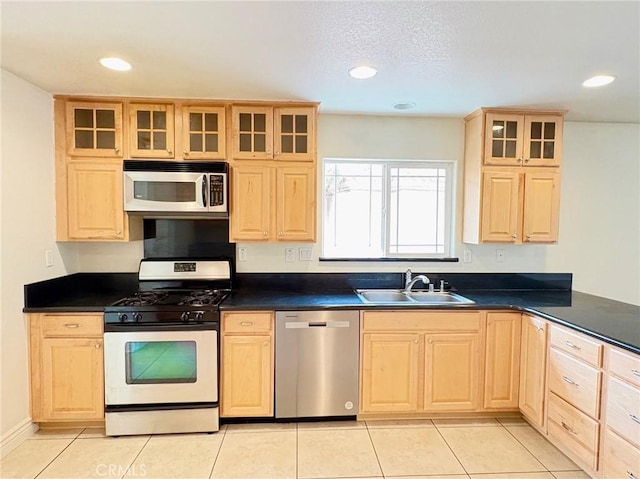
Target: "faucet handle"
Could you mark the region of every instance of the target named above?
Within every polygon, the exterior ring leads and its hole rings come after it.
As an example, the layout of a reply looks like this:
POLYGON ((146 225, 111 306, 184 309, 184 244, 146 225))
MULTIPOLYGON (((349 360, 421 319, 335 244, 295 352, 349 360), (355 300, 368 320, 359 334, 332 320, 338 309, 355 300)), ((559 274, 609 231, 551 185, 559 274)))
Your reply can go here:
POLYGON ((410 268, 409 267, 405 273, 405 287, 408 286, 412 279, 412 272, 410 268))
POLYGON ((440 292, 444 292, 445 290, 445 282, 444 280, 440 280, 440 292))

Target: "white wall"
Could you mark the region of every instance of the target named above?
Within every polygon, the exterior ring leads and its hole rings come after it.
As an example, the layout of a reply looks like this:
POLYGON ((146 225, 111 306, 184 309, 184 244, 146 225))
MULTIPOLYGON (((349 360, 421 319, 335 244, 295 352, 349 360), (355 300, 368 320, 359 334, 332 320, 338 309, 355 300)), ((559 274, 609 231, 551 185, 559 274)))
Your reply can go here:
MULTIPOLYGON (((318 243, 312 245, 304 244, 245 243, 237 245, 247 249, 248 260, 237 264, 238 272, 300 272, 403 271, 410 266, 414 271, 463 272, 574 272, 574 289, 640 305, 640 253, 639 148, 638 125, 565 122, 562 172, 560 227, 559 245, 528 245, 518 246, 466 245, 461 243, 462 195, 462 160, 464 144, 464 128, 462 119, 342 115, 320 115, 318 127, 318 159, 329 157, 454 160, 459 162, 456 200, 456 235, 455 254, 461 257, 465 248, 472 252, 473 263, 357 263, 317 262, 321 252, 321 201, 318 197, 318 243), (313 261, 284 262, 285 247, 313 247, 313 261), (505 262, 496 262, 497 248, 505 250, 505 262)), ((128 266, 134 272, 143 253, 140 245, 95 245, 80 246, 80 266, 83 271, 121 271, 128 266)))
POLYGON ((29 384, 26 321, 22 311, 24 305, 23 288, 24 284, 64 275, 77 269, 77 260, 73 245, 63 247, 67 267, 63 263, 63 258, 55 242, 55 238, 53 101, 51 95, 4 70, 0 70, 1 119, 0 194, 0 357, 1 364, 0 433, 4 445, 8 437, 29 423, 29 384), (54 266, 45 268, 45 252, 48 248, 54 253, 54 266))

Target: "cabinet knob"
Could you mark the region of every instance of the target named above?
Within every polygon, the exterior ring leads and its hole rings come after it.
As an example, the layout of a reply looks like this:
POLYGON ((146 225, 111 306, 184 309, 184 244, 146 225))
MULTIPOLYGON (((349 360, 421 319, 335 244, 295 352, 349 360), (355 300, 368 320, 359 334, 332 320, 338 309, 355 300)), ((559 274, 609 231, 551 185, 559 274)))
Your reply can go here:
POLYGON ((531 235, 527 234, 526 237, 527 240, 530 240, 531 239, 531 235))
POLYGON ((283 232, 281 232, 283 231, 279 232, 279 236, 282 237, 283 236, 283 232))
POLYGON ((119 235, 121 234, 121 231, 120 230, 116 230, 116 234, 119 235))
POLYGON ((276 151, 275 154, 275 156, 280 156, 280 151, 276 151))
POLYGON ((519 162, 519 163, 523 161, 523 158, 519 158, 518 157, 517 162, 519 162))
POLYGON ((268 341, 264 341, 263 344, 263 346, 268 346, 269 344, 269 342, 268 341))
POLYGON ((167 153, 171 155, 172 154, 172 150, 170 149, 165 150, 167 151, 167 153))
POLYGON ((116 154, 119 154, 120 150, 120 148, 116 147, 115 146, 114 150, 116 154))
POLYGON ((512 236, 512 240, 513 238, 515 240, 517 237, 514 233, 512 236))
POLYGON ((266 232, 263 232, 263 236, 266 237, 268 236, 268 232, 264 231, 266 232))
POLYGON ((183 150, 183 155, 187 156, 189 155, 189 151, 185 150, 183 150))
POLYGON ((528 158, 524 160, 524 163, 527 163, 531 160, 528 158))
MULTIPOLYGON (((418 344, 418 340, 416 339, 415 339, 412 341, 416 344, 418 344)), ((431 343, 431 340, 428 341, 431 343)))
POLYGON ((101 346, 100 343, 96 343, 95 346, 96 349, 100 349, 101 346))

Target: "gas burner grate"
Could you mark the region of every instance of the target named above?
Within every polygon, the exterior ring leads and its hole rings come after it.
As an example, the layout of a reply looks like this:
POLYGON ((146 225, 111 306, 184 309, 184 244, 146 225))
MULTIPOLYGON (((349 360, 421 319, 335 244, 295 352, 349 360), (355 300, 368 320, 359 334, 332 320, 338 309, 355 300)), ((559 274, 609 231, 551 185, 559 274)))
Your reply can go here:
POLYGON ((201 306, 218 305, 224 295, 221 291, 215 290, 198 290, 190 293, 190 295, 182 299, 178 304, 180 306, 201 306))
POLYGON ((120 300, 113 305, 116 306, 131 306, 135 307, 144 306, 149 306, 154 305, 162 301, 168 297, 168 292, 143 291, 139 291, 141 292, 136 292, 129 296, 120 300))

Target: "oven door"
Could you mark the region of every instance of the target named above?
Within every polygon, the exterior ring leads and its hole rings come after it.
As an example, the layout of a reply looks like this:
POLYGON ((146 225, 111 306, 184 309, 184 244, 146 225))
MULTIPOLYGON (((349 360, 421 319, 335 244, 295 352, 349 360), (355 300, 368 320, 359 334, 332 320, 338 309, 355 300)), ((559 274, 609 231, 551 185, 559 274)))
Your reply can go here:
POLYGON ((107 406, 145 404, 211 402, 218 402, 218 369, 217 365, 218 351, 218 332, 214 330, 199 330, 194 331, 156 331, 108 332, 104 333, 105 401, 107 406))
POLYGON ((208 212, 208 198, 209 190, 207 174, 191 172, 161 172, 139 171, 124 171, 124 198, 125 210, 131 212, 208 212))

